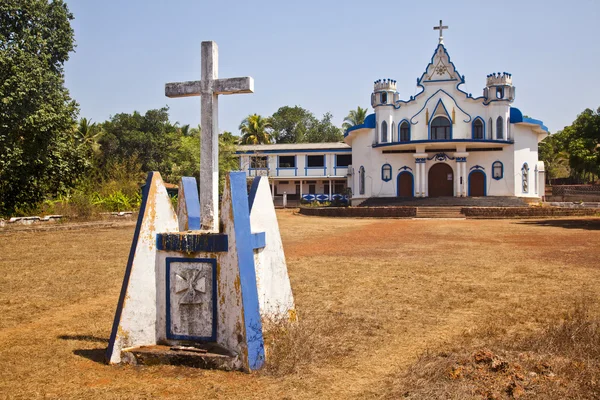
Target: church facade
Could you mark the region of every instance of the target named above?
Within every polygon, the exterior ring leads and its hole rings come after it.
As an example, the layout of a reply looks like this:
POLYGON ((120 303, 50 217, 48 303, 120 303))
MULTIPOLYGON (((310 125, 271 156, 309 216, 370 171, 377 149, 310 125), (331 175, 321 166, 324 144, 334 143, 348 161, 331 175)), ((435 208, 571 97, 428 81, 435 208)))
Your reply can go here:
POLYGON ((417 81, 420 92, 406 100, 401 99, 394 80, 386 79, 375 81, 371 101, 375 113, 368 116, 363 124, 346 130, 344 141, 352 147, 352 163, 348 183, 352 190, 352 204, 358 203, 370 197, 502 196, 543 197, 544 165, 538 159, 538 144, 549 132, 541 121, 524 117, 520 110, 512 106, 516 93, 511 73, 494 73, 487 76, 487 83, 482 96, 476 97, 460 89, 466 78, 459 74, 440 36, 440 41, 425 71, 417 81))
POLYGON ((309 201, 327 201, 343 199, 356 205, 371 197, 431 197, 452 196, 456 197, 505 196, 540 198, 544 195, 544 164, 538 160, 538 143, 548 134, 548 130, 541 121, 525 117, 519 109, 512 106, 516 92, 511 74, 506 72, 489 74, 482 96, 475 97, 461 89, 466 79, 459 74, 444 45, 441 33, 444 27, 441 23, 439 43, 425 71, 416 81, 420 92, 406 100, 401 99, 394 79, 375 80, 370 103, 375 112, 367 116, 363 124, 348 129, 344 135, 344 143, 239 146, 240 168, 250 176, 260 173, 269 176, 274 197, 284 194, 294 199, 309 201))

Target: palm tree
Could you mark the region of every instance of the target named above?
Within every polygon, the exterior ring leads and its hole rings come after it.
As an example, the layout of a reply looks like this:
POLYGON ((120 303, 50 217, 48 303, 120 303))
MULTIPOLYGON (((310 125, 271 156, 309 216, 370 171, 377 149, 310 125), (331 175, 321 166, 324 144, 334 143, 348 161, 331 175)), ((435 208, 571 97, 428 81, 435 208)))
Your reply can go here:
POLYGON ((97 150, 98 146, 97 142, 102 132, 100 127, 96 123, 92 123, 91 119, 82 118, 79 123, 75 132, 75 138, 78 146, 89 146, 93 151, 97 150))
POLYGON ((242 136, 240 140, 240 144, 266 144, 271 143, 271 132, 272 128, 270 119, 261 117, 260 115, 252 114, 243 120, 239 127, 242 136))
POLYGON ((365 119, 367 115, 368 108, 361 108, 359 105, 356 110, 351 110, 344 120, 342 126, 344 130, 346 130, 354 126, 363 124, 365 119))

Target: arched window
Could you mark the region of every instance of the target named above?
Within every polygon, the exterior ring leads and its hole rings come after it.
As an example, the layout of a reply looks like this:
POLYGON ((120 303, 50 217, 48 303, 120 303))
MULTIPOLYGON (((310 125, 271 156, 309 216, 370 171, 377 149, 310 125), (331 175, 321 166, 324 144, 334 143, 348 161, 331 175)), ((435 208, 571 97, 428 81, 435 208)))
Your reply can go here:
POLYGON ((384 143, 388 142, 387 135, 387 122, 385 121, 383 121, 381 125, 381 142, 384 143))
POLYGON ((442 116, 437 116, 431 123, 431 140, 451 140, 451 126, 450 121, 446 118, 442 116))
POLYGON ((503 119, 501 116, 497 118, 496 125, 496 139, 499 140, 503 140, 504 138, 504 132, 503 119))
POLYGON ((498 180, 499 180, 503 178, 503 166, 502 162, 499 161, 495 161, 492 165, 492 175, 493 179, 498 180))
POLYGON ((493 123, 492 118, 489 118, 488 127, 488 138, 489 140, 493 140, 493 123))
POLYGON ((383 181, 387 182, 391 180, 392 170, 391 165, 386 163, 382 166, 382 170, 381 174, 382 178, 383 181))
POLYGON ((481 119, 477 118, 473 123, 473 128, 472 126, 473 131, 472 134, 473 139, 484 139, 484 125, 481 119))
POLYGON ((364 193, 365 195, 365 170, 363 166, 362 165, 359 169, 359 194, 363 195, 364 193))
POLYGON ((382 104, 386 104, 387 102, 387 92, 382 92, 381 95, 381 102, 382 104))
POLYGON ((400 125, 399 130, 399 141, 401 142, 405 142, 410 141, 410 127, 408 122, 407 121, 403 121, 400 125))
POLYGON ((391 125, 391 129, 390 142, 393 142, 394 141, 395 133, 395 125, 393 121, 392 121, 391 125))
POLYGON ((504 96, 504 89, 501 87, 497 87, 496 90, 496 96, 498 99, 502 99, 504 96))
POLYGON ((512 140, 512 132, 510 120, 510 116, 507 120, 507 140, 512 140))
POLYGON ((524 193, 528 193, 529 187, 529 168, 527 163, 524 163, 522 169, 522 192, 524 193))

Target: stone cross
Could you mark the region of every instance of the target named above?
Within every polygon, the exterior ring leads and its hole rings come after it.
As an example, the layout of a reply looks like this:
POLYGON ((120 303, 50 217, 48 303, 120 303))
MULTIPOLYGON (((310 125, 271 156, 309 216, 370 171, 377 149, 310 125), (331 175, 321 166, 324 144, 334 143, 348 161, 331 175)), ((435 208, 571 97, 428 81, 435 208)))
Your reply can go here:
POLYGON ((444 29, 448 29, 450 27, 442 25, 442 20, 440 20, 440 25, 433 28, 435 30, 439 30, 440 32, 439 40, 439 44, 443 44, 443 31, 444 29))
POLYGON ((165 84, 165 95, 171 98, 195 96, 201 96, 201 133, 200 190, 200 204, 201 230, 211 232, 217 232, 219 227, 218 206, 219 161, 218 154, 218 94, 253 93, 254 86, 253 77, 243 77, 223 79, 218 79, 218 48, 216 43, 212 41, 204 41, 201 45, 201 80, 184 82, 170 83, 165 84))

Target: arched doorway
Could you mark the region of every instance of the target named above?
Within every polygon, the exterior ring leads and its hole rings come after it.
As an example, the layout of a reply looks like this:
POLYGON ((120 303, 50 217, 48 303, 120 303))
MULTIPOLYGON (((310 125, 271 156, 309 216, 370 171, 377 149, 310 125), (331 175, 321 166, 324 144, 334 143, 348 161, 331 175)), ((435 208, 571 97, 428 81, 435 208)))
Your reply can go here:
POLYGON ((436 163, 429 169, 428 180, 428 193, 429 197, 453 196, 454 176, 452 168, 447 163, 436 163))
POLYGON ((397 197, 414 197, 414 179, 412 173, 406 171, 402 171, 404 172, 399 173, 397 177, 397 197))
POLYGON ((485 189, 486 184, 485 173, 479 170, 474 170, 469 174, 468 181, 468 195, 470 196, 477 197, 486 196, 485 189))

